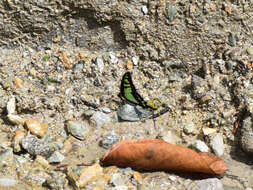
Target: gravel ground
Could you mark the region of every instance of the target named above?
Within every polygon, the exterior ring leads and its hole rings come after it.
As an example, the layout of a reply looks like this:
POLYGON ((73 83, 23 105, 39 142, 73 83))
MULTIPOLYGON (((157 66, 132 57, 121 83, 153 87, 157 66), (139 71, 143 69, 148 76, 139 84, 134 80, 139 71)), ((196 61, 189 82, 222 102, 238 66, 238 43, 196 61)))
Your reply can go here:
MULTIPOLYGON (((50 22, 26 33, 25 37, 15 35, 12 41, 10 36, 2 37, 8 32, 5 27, 1 35, 0 68, 0 189, 90 189, 94 190, 107 189, 119 190, 132 189, 142 190, 147 189, 194 189, 198 190, 211 189, 238 190, 242 189, 253 190, 253 184, 253 76, 252 2, 238 1, 205 1, 193 2, 177 1, 172 4, 168 1, 134 1, 130 2, 120 1, 103 1, 103 6, 96 1, 75 3, 68 1, 64 6, 65 13, 53 18, 60 23, 61 17, 66 18, 62 22, 69 26, 66 30, 58 31, 53 26, 52 33, 38 31, 47 28, 50 22), (104 168, 99 165, 99 160, 111 145, 123 139, 141 139, 144 138, 159 138, 171 143, 193 148, 198 151, 211 152, 224 159, 228 169, 225 175, 213 176, 169 172, 149 172, 135 171, 130 168, 119 168, 115 166, 104 168), (132 70, 133 83, 145 100, 158 99, 159 109, 165 104, 172 110, 157 118, 155 127, 152 119, 144 119, 122 111, 123 101, 118 97, 122 76, 128 69, 132 70), (126 115, 135 122, 118 120, 119 111, 126 115), (59 38, 51 39, 55 30, 59 38), (30 40, 34 33, 38 38, 30 40)), ((10 24, 14 34, 19 35, 19 28, 13 22, 19 22, 22 17, 11 17, 5 6, 2 11, 4 20, 1 24, 10 24)), ((10 10, 20 6, 18 2, 8 1, 10 10)), ((29 13, 23 6, 17 14, 29 13)), ((26 22, 39 23, 36 16, 26 22)), ((58 10, 63 4, 59 3, 58 8, 52 3, 52 10, 58 10)), ((46 12, 44 5, 35 5, 46 12)), ((31 4, 31 10, 36 10, 31 4)))

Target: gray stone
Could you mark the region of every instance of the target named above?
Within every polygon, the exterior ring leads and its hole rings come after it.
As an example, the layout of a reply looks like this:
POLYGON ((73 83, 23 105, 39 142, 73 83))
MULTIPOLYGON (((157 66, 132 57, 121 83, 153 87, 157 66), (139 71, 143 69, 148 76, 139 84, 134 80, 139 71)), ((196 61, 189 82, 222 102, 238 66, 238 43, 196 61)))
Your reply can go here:
POLYGON ((203 152, 209 152, 209 149, 208 146, 205 144, 206 143, 200 140, 196 140, 194 144, 193 145, 198 151, 203 152))
POLYGON ((175 16, 176 16, 177 12, 177 8, 176 7, 172 5, 172 6, 167 7, 167 16, 170 22, 172 22, 173 21, 175 16))
POLYGON ((114 64, 118 63, 118 59, 113 52, 110 52, 109 54, 110 62, 114 64))
POLYGON ((120 106, 117 112, 118 116, 121 120, 128 121, 137 121, 141 120, 141 119, 146 117, 151 114, 150 111, 146 110, 139 106, 134 106, 129 104, 125 104, 121 106, 120 106))
POLYGON ((111 113, 111 110, 109 108, 105 107, 103 107, 102 110, 104 113, 111 113))
POLYGON ((185 124, 183 129, 186 134, 194 134, 195 130, 195 124, 192 122, 187 123, 185 124))
POLYGON ((65 156, 60 153, 61 152, 55 151, 48 159, 49 163, 58 163, 62 162, 65 158, 65 156))
POLYGON ((96 124, 95 125, 99 127, 106 123, 107 123, 111 122, 111 118, 106 114, 102 112, 98 111, 94 113, 90 119, 92 123, 96 124))
POLYGON ((249 55, 252 56, 253 56, 253 47, 248 47, 246 50, 249 55))
POLYGON ((210 137, 210 145, 212 148, 212 149, 217 156, 222 156, 224 152, 224 146, 222 134, 218 133, 214 133, 216 134, 211 134, 210 137))
POLYGON ((115 135, 114 131, 104 136, 100 144, 102 147, 107 149, 108 148, 112 145, 119 141, 119 138, 115 135))
POLYGON ((60 172, 50 171, 48 174, 51 176, 45 180, 47 181, 44 184, 48 187, 53 190, 61 190, 66 189, 66 187, 68 183, 67 178, 66 180, 66 175, 64 173, 60 172))
POLYGON ((241 129, 241 133, 240 142, 242 149, 247 153, 253 155, 253 117, 249 116, 245 119, 244 119, 241 129))
POLYGON ((13 152, 11 148, 0 147, 0 167, 2 167, 4 165, 11 165, 13 160, 13 152))
POLYGON ((223 190, 223 185, 219 179, 215 178, 207 178, 209 179, 205 179, 197 181, 196 180, 196 185, 199 189, 197 190, 223 190))
POLYGON ((33 135, 27 135, 21 142, 22 147, 30 154, 35 156, 36 155, 41 155, 46 157, 50 157, 51 155, 54 151, 53 146, 51 146, 47 143, 33 135))
POLYGON ((147 6, 142 6, 141 9, 144 15, 148 14, 148 10, 147 6))
POLYGON ((68 121, 67 124, 67 129, 70 134, 77 138, 81 140, 84 140, 87 136, 89 132, 89 128, 83 123, 76 121, 68 121))
POLYGON ((102 59, 100 58, 96 58, 96 63, 99 71, 102 72, 102 71, 104 67, 104 63, 102 59))

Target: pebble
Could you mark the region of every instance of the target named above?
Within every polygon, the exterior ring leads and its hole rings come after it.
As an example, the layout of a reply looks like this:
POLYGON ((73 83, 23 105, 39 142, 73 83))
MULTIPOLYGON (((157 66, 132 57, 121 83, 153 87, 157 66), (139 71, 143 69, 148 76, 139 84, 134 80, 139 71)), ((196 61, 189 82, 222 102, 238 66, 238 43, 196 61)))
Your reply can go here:
POLYGON ((41 166, 45 169, 49 168, 50 166, 49 162, 42 156, 38 155, 37 155, 35 161, 34 159, 34 163, 36 163, 41 166))
POLYGON ((10 166, 12 165, 13 159, 13 153, 12 148, 8 148, 8 147, 5 148, 0 146, 0 168, 5 165, 10 166))
POLYGON ((118 63, 118 59, 113 52, 110 52, 109 55, 110 61, 113 65, 114 64, 118 63))
POLYGON ((191 123, 187 123, 186 126, 185 124, 183 129, 186 134, 194 134, 195 132, 195 124, 193 122, 189 122, 191 123))
POLYGON ((103 168, 97 163, 93 165, 85 168, 80 171, 78 171, 78 168, 74 169, 68 169, 67 176, 68 174, 68 176, 77 188, 81 188, 86 186, 89 183, 93 181, 97 178, 103 174, 103 168))
POLYGON ((126 104, 122 105, 118 108, 117 113, 118 117, 122 120, 127 121, 138 121, 143 118, 148 116, 151 113, 147 110, 146 110, 139 106, 133 106, 129 104, 126 104))
POLYGON ((119 141, 120 139, 116 136, 114 131, 112 131, 112 132, 104 136, 100 144, 103 148, 107 149, 108 148, 112 145, 119 141))
POLYGON ((102 111, 105 113, 111 113, 111 110, 110 109, 106 107, 102 107, 102 111))
POLYGON ((104 63, 102 59, 103 58, 96 58, 96 63, 99 71, 102 72, 102 71, 104 67, 104 63))
POLYGON ((51 156, 54 151, 54 149, 48 144, 41 139, 40 139, 33 135, 27 135, 21 142, 22 147, 30 154, 35 156, 36 155, 41 155, 46 157, 47 158, 51 156))
POLYGON ((207 178, 209 179, 205 179, 196 181, 196 185, 198 188, 198 190, 223 190, 223 185, 219 179, 215 178, 207 178))
POLYGON ((21 86, 22 86, 23 81, 19 78, 18 77, 14 77, 13 81, 15 86, 18 88, 21 86))
POLYGON ((253 56, 253 45, 252 47, 248 47, 246 50, 249 55, 252 56, 253 56))
POLYGON ((138 57, 133 57, 132 60, 134 66, 137 66, 138 64, 138 57))
POLYGON ((40 123, 40 122, 34 119, 29 119, 25 121, 25 125, 33 135, 40 137, 42 137, 46 134, 48 127, 48 125, 44 123, 40 123))
POLYGON ((48 173, 50 177, 46 179, 45 183, 43 185, 47 186, 48 187, 53 190, 62 190, 67 189, 68 181, 65 174, 61 172, 50 171, 49 173, 48 173))
POLYGON ((16 125, 24 125, 25 121, 26 120, 21 117, 17 115, 12 114, 8 114, 7 117, 10 122, 16 125))
POLYGON ((9 101, 7 103, 7 113, 10 114, 14 114, 15 112, 16 106, 16 102, 15 97, 11 97, 9 101))
POLYGON ((162 134, 161 135, 161 139, 167 142, 172 144, 176 144, 179 139, 178 135, 173 132, 169 130, 170 131, 166 131, 162 134))
POLYGON ((18 181, 10 178, 0 178, 0 187, 3 186, 1 187, 6 187, 6 188, 14 186, 18 183, 18 181))
POLYGON ((217 156, 222 156, 224 152, 224 148, 225 148, 224 146, 222 134, 218 133, 214 134, 213 134, 209 136, 210 138, 210 145, 212 148, 212 149, 217 156))
POLYGON ((216 132, 218 130, 215 128, 204 127, 203 126, 202 131, 205 136, 207 136, 211 134, 216 132))
POLYGON ((111 178, 110 181, 110 183, 114 186, 122 186, 126 184, 127 184, 128 178, 124 177, 126 178, 122 177, 123 176, 119 173, 114 173, 111 178))
POLYGON ((148 10, 147 6, 142 6, 141 9, 144 15, 148 14, 148 10))
POLYGON ((70 134, 78 139, 83 140, 86 138, 89 132, 89 129, 85 124, 78 121, 68 121, 67 124, 67 129, 70 134))
POLYGON ((65 156, 60 153, 61 152, 56 151, 47 159, 49 162, 50 163, 58 163, 62 162, 65 158, 65 156))
POLYGON ((172 5, 173 6, 169 6, 167 9, 167 16, 170 22, 172 22, 174 19, 177 13, 177 8, 176 7, 172 5))
POLYGON ((194 144, 193 145, 198 151, 203 152, 209 152, 209 149, 208 146, 205 144, 206 143, 200 140, 196 140, 194 144))
POLYGON ((243 121, 243 123, 241 129, 240 143, 241 146, 244 151, 245 152, 250 155, 253 155, 253 117, 251 116, 247 116, 243 121))
POLYGON ((20 144, 23 138, 25 138, 26 133, 25 132, 25 131, 20 129, 15 132, 15 136, 13 138, 13 148, 14 152, 19 152, 21 151, 21 147, 20 144))
POLYGON ((90 119, 90 121, 94 124, 96 125, 94 126, 101 127, 103 124, 111 122, 111 118, 106 114, 102 112, 98 111, 94 113, 90 119))

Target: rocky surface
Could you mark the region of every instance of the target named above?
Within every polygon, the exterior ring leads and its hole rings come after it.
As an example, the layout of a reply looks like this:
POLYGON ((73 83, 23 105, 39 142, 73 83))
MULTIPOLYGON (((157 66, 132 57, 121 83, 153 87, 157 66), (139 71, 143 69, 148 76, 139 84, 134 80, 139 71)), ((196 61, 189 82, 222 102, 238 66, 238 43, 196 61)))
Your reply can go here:
POLYGON ((9 0, 0 2, 0 158, 0 188, 21 189, 91 189, 96 190, 117 189, 171 189, 243 189, 252 190, 253 186, 252 152, 253 134, 253 39, 252 35, 253 1, 202 1, 134 0, 130 1, 110 0, 22 1, 9 0), (224 176, 203 176, 169 172, 147 172, 135 171, 129 168, 102 167, 97 163, 110 145, 121 139, 160 138, 172 143, 195 148, 200 151, 207 151, 215 153, 223 158, 229 169, 224 176), (159 107, 169 106, 172 110, 153 121, 144 118, 149 111, 123 103, 118 96, 121 79, 127 69, 132 70, 133 81, 139 93, 146 101, 151 100, 156 102, 159 107))

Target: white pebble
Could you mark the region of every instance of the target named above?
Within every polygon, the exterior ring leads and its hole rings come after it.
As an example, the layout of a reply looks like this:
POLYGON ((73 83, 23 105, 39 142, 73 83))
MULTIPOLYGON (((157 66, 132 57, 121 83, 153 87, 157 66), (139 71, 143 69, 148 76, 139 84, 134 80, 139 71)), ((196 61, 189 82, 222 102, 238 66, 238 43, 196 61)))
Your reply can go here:
POLYGON ((15 106, 16 100, 15 102, 15 97, 11 97, 11 98, 7 103, 7 110, 8 114, 13 114, 15 111, 15 106))

